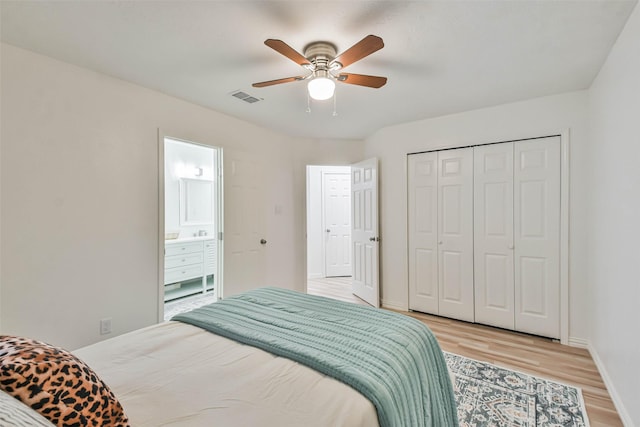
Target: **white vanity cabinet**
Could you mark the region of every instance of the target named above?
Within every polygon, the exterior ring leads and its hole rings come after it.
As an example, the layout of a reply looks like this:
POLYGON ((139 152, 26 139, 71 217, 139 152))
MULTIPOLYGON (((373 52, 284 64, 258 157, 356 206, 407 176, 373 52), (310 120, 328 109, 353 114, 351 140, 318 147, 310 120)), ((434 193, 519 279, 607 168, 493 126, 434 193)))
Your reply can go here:
POLYGON ((171 240, 165 241, 164 274, 165 293, 164 300, 168 301, 185 296, 205 292, 213 289, 216 270, 216 249, 217 243, 214 238, 199 238, 171 240))
POLYGON ((215 239, 211 239, 203 241, 204 248, 203 249, 203 264, 204 272, 205 276, 211 275, 216 273, 217 261, 216 251, 217 243, 215 239))

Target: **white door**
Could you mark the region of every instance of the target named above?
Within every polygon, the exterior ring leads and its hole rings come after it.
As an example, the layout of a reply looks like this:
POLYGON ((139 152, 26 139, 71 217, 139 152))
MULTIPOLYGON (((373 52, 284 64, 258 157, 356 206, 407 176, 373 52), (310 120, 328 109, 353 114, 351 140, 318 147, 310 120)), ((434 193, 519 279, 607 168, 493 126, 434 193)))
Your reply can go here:
POLYGON ((515 330, 556 338, 560 337, 560 268, 559 263, 560 237, 560 137, 545 138, 515 143, 514 168, 515 264, 515 330))
POLYGON ((266 269, 266 246, 265 223, 266 213, 265 209, 262 166, 261 162, 250 153, 226 149, 224 157, 225 191, 225 243, 224 247, 225 273, 224 296, 230 296, 265 285, 266 269))
POLYGON ((438 156, 436 151, 408 156, 408 187, 409 263, 409 308, 413 310, 438 314, 438 278, 437 199, 438 188, 437 177, 438 156))
POLYGON ((513 185, 513 142, 474 147, 474 275, 475 297, 475 321, 481 323, 514 330, 514 296, 513 185))
POLYGON ((379 251, 378 220, 378 186, 377 159, 373 158, 351 165, 352 240, 353 262, 353 273, 352 278, 353 294, 375 307, 379 307, 379 286, 378 255, 379 251))
POLYGON ((473 148, 463 148, 438 152, 438 252, 439 314, 445 316, 467 321, 474 321, 473 257, 473 148))
POLYGON ((350 173, 323 173, 323 197, 325 236, 325 277, 351 276, 352 272, 351 257, 351 195, 350 184, 351 178, 350 173))

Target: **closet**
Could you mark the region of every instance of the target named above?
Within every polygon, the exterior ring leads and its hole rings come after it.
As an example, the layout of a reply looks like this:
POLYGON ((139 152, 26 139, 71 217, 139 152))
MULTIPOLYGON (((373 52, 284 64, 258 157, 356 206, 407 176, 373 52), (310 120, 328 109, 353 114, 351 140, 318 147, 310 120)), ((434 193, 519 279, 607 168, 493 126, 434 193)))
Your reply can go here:
POLYGON ((468 148, 409 155, 409 225, 410 229, 409 244, 410 309, 474 322, 473 268, 473 150, 468 148))
POLYGON ((418 311, 555 338, 560 336, 560 137, 547 137, 535 139, 413 154, 408 156, 409 309, 418 311))

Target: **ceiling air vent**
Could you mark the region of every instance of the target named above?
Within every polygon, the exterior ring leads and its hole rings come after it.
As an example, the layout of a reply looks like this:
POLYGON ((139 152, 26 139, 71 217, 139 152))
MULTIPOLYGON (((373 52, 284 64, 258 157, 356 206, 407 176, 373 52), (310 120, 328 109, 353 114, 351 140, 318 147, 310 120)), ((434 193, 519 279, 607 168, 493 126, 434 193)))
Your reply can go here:
POLYGON ((250 95, 242 91, 236 91, 231 93, 232 96, 237 98, 248 103, 254 103, 262 100, 261 98, 257 98, 250 95))

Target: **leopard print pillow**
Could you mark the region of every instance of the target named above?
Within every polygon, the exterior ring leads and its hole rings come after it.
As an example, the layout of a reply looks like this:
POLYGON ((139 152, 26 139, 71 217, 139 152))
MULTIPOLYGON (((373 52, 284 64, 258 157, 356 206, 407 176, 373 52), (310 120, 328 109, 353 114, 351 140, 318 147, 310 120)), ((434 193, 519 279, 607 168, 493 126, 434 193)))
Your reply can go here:
POLYGON ((55 425, 68 427, 73 426, 129 427, 129 423, 121 405, 106 384, 83 362, 67 351, 47 344, 26 338, 11 336, 0 336, 0 388, 40 413, 55 425))

